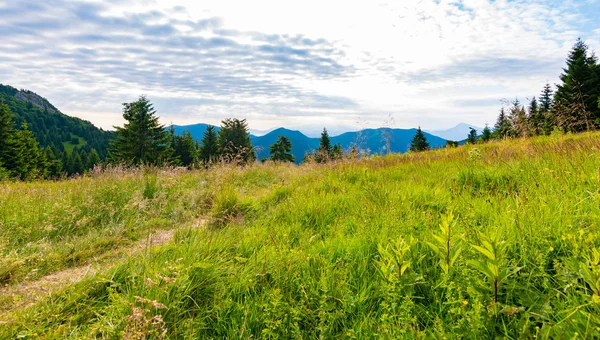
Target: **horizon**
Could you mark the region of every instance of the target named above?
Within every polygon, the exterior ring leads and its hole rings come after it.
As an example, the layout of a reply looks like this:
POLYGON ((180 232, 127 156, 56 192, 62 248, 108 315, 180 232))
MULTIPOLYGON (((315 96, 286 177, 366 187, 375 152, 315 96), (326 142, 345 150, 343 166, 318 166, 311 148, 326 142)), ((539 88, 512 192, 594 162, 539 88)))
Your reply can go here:
POLYGON ((308 136, 320 132, 324 126, 332 133, 382 127, 399 128, 422 127, 424 131, 446 130, 462 122, 476 126, 493 125, 503 99, 525 99, 538 96, 545 82, 556 84, 569 51, 580 36, 593 52, 600 49, 600 24, 593 16, 600 11, 599 0, 561 1, 412 1, 405 3, 358 4, 335 1, 323 4, 313 0, 301 3, 214 1, 201 2, 131 1, 109 5, 98 2, 62 1, 10 3, 0 0, 0 35, 5 43, 0 58, 1 83, 33 91, 46 98, 65 114, 85 119, 104 129, 123 124, 121 103, 134 101, 144 93, 152 101, 163 124, 188 125, 202 122, 217 125, 226 117, 246 118, 252 131, 264 131, 284 127, 300 131, 308 136))

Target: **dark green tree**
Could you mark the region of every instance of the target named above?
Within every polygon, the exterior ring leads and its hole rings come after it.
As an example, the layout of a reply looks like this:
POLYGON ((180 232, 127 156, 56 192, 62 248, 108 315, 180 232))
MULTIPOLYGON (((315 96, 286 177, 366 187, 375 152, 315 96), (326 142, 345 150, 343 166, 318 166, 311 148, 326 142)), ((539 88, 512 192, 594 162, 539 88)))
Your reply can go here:
POLYGON ((600 96, 600 75, 598 70, 597 59, 594 54, 588 55, 588 46, 579 38, 570 52, 566 62, 567 64, 560 77, 561 84, 557 85, 557 90, 554 97, 557 125, 564 130, 576 132, 593 129, 600 126, 600 110, 597 105, 598 100, 600 96))
POLYGON ((489 128, 487 124, 486 124, 482 132, 481 140, 484 142, 488 142, 492 137, 492 132, 490 128, 489 128))
POLYGON ((32 132, 28 128, 27 123, 23 122, 20 130, 17 130, 15 137, 17 148, 17 153, 14 164, 16 165, 13 175, 22 179, 43 178, 46 176, 47 169, 47 165, 44 153, 39 148, 38 142, 34 137, 32 132))
POLYGON ((410 149, 410 151, 417 152, 428 150, 430 146, 426 139, 426 137, 419 126, 416 133, 411 142, 410 149))
POLYGON ((222 120, 222 126, 218 133, 218 145, 219 153, 225 162, 231 162, 246 163, 255 161, 256 156, 250 137, 248 126, 245 119, 240 120, 235 118, 231 119, 222 120))
POLYGON ((343 158, 344 155, 341 143, 338 143, 333 146, 331 154, 332 154, 331 158, 335 160, 339 160, 343 158))
POLYGON ((545 125, 545 121, 544 116, 538 105, 536 97, 534 96, 531 101, 528 108, 528 116, 530 129, 529 134, 533 136, 543 134, 544 127, 545 125))
POLYGON ((203 135, 202 141, 202 145, 200 149, 200 157, 202 161, 205 165, 215 161, 218 154, 218 139, 216 131, 214 126, 208 125, 203 135))
POLYGON ((497 121, 494 127, 495 128, 493 134, 495 139, 502 139, 508 137, 512 134, 511 132, 512 128, 509 120, 505 112, 504 108, 501 108, 500 113, 497 119, 497 121))
POLYGON ((469 133, 467 137, 466 142, 470 144, 476 144, 477 142, 477 130, 471 127, 468 129, 470 129, 469 133))
POLYGON ((554 102, 553 97, 554 95, 551 86, 547 82, 542 91, 539 102, 539 110, 540 114, 543 119, 542 129, 540 133, 544 135, 548 135, 553 129, 556 119, 552 110, 554 102))
POLYGON ((47 172, 49 177, 53 178, 57 178, 61 176, 63 171, 63 165, 55 150, 52 146, 47 146, 44 150, 46 160, 48 165, 47 172))
POLYGON ((164 164, 168 157, 167 152, 169 145, 169 135, 164 126, 160 124, 153 106, 145 96, 141 96, 137 101, 123 104, 123 116, 127 122, 125 123, 124 127, 115 127, 116 131, 116 139, 110 142, 110 150, 113 161, 121 162, 127 165, 147 164, 160 165, 164 164))
POLYGON ((15 137, 15 133, 12 113, 10 111, 8 107, 4 102, 0 100, 0 163, 2 163, 4 168, 8 171, 14 161, 14 157, 16 156, 16 149, 17 149, 15 137))
POLYGON ((99 155, 96 149, 92 148, 87 159, 86 169, 93 169, 96 165, 100 165, 101 164, 101 160, 99 155))
POLYGON ((279 136, 277 141, 269 147, 270 155, 270 159, 277 162, 294 162, 294 157, 291 153, 292 147, 291 141, 285 136, 279 136))
POLYGON ((330 138, 326 129, 327 128, 324 128, 321 135, 319 148, 318 152, 325 154, 330 155, 332 150, 330 138))
POLYGON ((174 153, 174 158, 178 159, 181 165, 188 167, 193 166, 197 161, 198 156, 198 152, 195 141, 192 136, 190 131, 184 131, 182 135, 178 136, 175 136, 173 145, 174 153))

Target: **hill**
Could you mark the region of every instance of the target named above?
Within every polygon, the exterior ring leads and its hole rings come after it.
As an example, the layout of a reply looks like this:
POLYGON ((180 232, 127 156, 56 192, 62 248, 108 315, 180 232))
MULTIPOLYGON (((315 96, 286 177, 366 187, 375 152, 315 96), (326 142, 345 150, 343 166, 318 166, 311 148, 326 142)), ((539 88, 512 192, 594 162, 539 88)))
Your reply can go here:
POLYGON ((460 123, 454 127, 445 130, 441 130, 427 131, 429 133, 433 135, 447 140, 458 141, 462 141, 466 140, 471 128, 477 129, 477 134, 481 135, 483 128, 478 127, 468 124, 464 123, 460 123))
POLYGON ((0 211, 0 338, 186 338, 476 338, 600 338, 598 263, 600 248, 598 160, 600 156, 600 133, 590 133, 509 140, 419 153, 368 157, 323 165, 255 164, 244 167, 217 166, 206 170, 185 171, 164 169, 114 170, 61 182, 6 183, 2 187, 0 211))
POLYGON ((75 147, 88 153, 95 148, 102 159, 106 157, 109 141, 114 137, 114 133, 97 128, 92 123, 78 118, 67 116, 60 111, 46 99, 29 90, 18 90, 10 86, 0 84, 0 100, 4 101, 14 115, 15 126, 19 127, 25 121, 37 140, 42 147, 50 146, 59 152, 71 152, 75 147))
MULTIPOLYGON (((343 149, 347 151, 353 146, 368 154, 404 153, 408 151, 412 139, 416 133, 417 129, 401 129, 380 128, 376 129, 366 129, 354 132, 347 132, 340 135, 331 137, 332 144, 341 144, 343 149)), ((279 136, 285 136, 290 139, 292 146, 292 153, 297 163, 301 162, 306 154, 315 151, 319 146, 319 138, 312 138, 308 137, 299 131, 282 128, 278 128, 262 136, 251 135, 251 140, 256 150, 259 159, 265 158, 269 158, 269 146, 277 141, 279 136)), ((183 126, 174 126, 176 133, 180 134, 184 131, 190 131, 193 137, 198 140, 202 140, 202 136, 208 124, 198 124, 183 126)), ((425 132, 425 135, 432 148, 444 147, 446 143, 445 139, 430 134, 425 132)))

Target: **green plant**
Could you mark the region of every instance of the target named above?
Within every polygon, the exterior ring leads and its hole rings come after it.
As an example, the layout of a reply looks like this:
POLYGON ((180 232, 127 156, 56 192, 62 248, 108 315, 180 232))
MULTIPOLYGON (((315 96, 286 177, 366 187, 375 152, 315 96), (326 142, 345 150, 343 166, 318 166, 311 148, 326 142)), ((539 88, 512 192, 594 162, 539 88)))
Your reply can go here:
POLYGON ((433 239, 431 242, 426 241, 426 243, 440 259, 440 266, 447 276, 462 252, 462 248, 455 233, 453 233, 456 222, 453 213, 449 212, 448 214, 442 216, 442 221, 439 225, 439 233, 431 235, 433 239))

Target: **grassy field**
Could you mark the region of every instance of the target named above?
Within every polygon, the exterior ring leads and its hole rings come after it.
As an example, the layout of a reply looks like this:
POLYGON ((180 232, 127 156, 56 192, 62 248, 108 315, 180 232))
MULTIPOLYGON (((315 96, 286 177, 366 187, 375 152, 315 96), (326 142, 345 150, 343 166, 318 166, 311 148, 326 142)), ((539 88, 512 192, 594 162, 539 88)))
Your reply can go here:
POLYGON ((54 292, 33 306, 20 307, 18 297, 7 294, 0 296, 0 338, 198 338, 459 338, 600 338, 600 133, 515 140, 420 153, 344 161, 335 164, 303 166, 260 164, 245 168, 217 167, 208 171, 146 170, 133 172, 116 170, 62 182, 10 183, 0 184, 0 279, 7 288, 24 287, 51 273, 107 258, 111 265, 107 269, 54 292), (173 241, 127 257, 118 256, 120 249, 131 245, 158 229, 175 231, 173 241))

